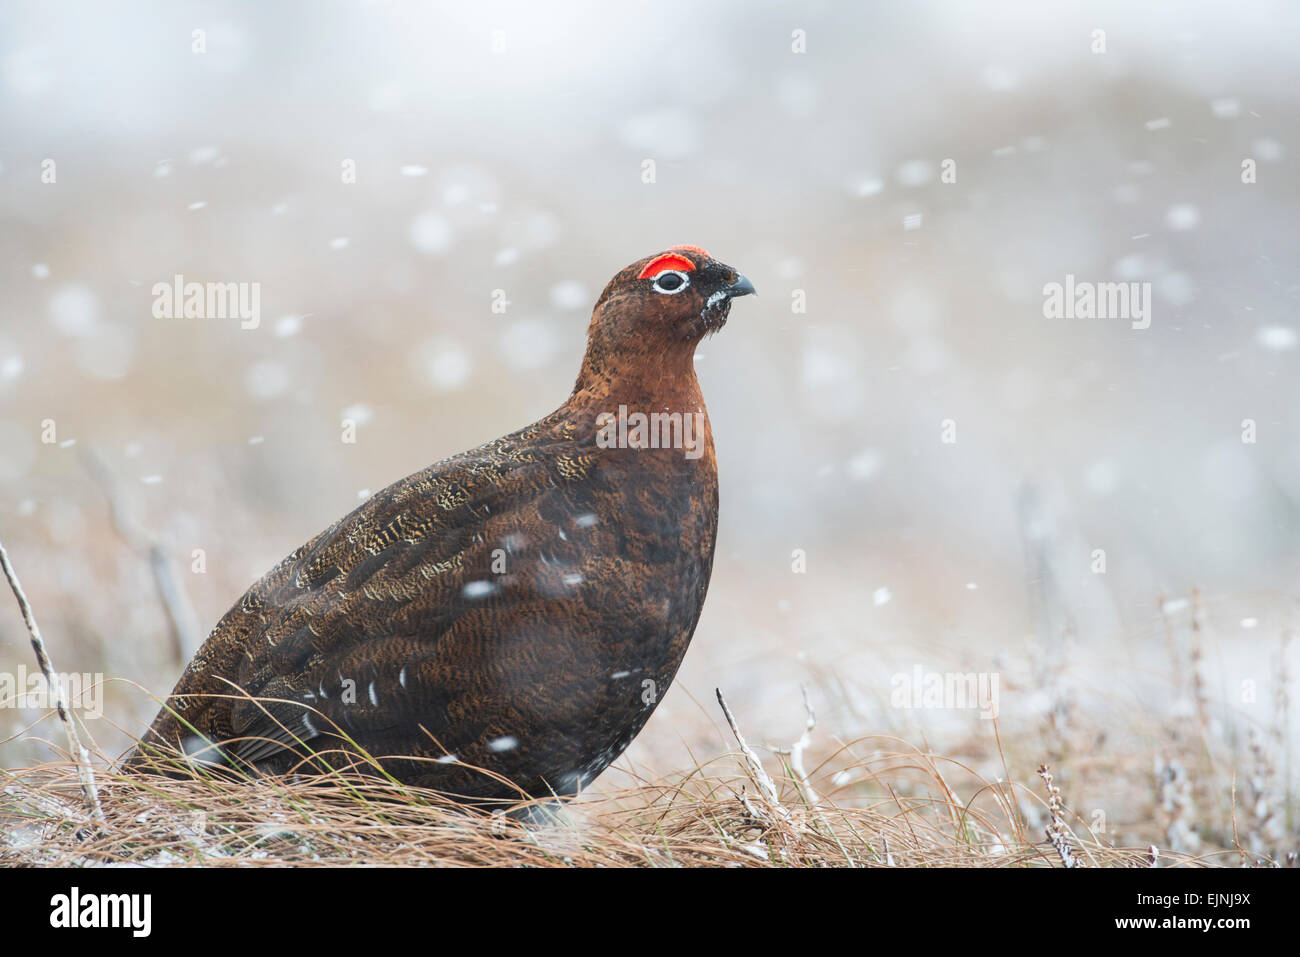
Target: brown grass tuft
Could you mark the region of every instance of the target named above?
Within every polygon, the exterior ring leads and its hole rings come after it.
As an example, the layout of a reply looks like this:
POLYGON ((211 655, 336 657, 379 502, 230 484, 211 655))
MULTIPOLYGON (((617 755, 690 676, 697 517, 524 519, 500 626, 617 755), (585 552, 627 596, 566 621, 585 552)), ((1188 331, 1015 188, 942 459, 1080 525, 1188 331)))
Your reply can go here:
MULTIPOLYGON (((1045 803, 1028 789, 939 775, 936 756, 902 750, 877 753, 871 765, 839 770, 818 783, 823 795, 815 806, 806 805, 798 778, 772 774, 768 794, 746 759, 732 754, 673 777, 585 795, 559 809, 537 805, 526 825, 519 814, 462 809, 430 792, 355 776, 330 781, 265 777, 250 783, 197 775, 186 779, 101 773, 105 830, 91 830, 72 762, 60 762, 0 773, 0 864, 15 866, 327 866, 352 865, 556 867, 676 867, 1061 866, 1050 843, 1029 839, 1015 799, 1045 803), (856 771, 852 788, 836 788, 846 771, 856 771)), ((1091 866, 1147 866, 1147 847, 1112 848, 1077 833, 1071 835, 1081 863, 1091 866)), ((1205 863, 1170 851, 1159 852, 1164 866, 1205 863)))

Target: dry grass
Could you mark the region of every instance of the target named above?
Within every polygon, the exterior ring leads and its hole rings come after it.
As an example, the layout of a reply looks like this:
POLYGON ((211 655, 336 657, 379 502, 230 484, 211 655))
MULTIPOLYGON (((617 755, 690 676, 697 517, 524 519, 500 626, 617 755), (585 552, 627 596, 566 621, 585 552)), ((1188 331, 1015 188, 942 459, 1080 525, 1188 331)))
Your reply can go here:
MULTIPOLYGON (((186 778, 121 776, 83 721, 79 733, 90 742, 103 823, 92 816, 93 794, 67 752, 47 742, 55 761, 0 773, 0 866, 339 866, 897 866, 1024 867, 1275 866, 1296 864, 1299 820, 1294 803, 1289 678, 1290 628, 1268 653, 1274 691, 1269 710, 1243 708, 1216 677, 1210 658, 1220 659, 1204 596, 1194 592, 1189 600, 1161 601, 1160 642, 1168 657, 1152 662, 1139 707, 1113 690, 1115 671, 1142 676, 1135 661, 1113 660, 1074 660, 1068 640, 1027 654, 1001 674, 1007 707, 998 721, 960 721, 935 750, 922 726, 903 726, 898 707, 866 709, 848 680, 863 669, 846 660, 830 670, 808 665, 814 694, 803 694, 807 717, 794 744, 752 746, 720 695, 718 702, 731 736, 702 705, 701 718, 738 748, 673 775, 637 773, 625 757, 589 791, 562 809, 528 815, 465 810, 431 793, 365 777, 232 779, 195 773, 186 778), (839 735, 819 729, 811 701, 827 706, 839 735), (884 727, 894 734, 862 734, 860 729, 884 727)), ((48 711, 0 742, 39 744, 36 727, 54 714, 48 711)), ((944 660, 918 647, 926 667, 944 660)), ((750 687, 749 700, 774 696, 750 687)))
MULTIPOLYGON (((836 758, 870 745, 864 741, 839 749, 808 775, 824 796, 808 801, 809 780, 787 772, 769 776, 747 756, 727 755, 670 779, 584 795, 561 810, 546 806, 525 825, 517 813, 473 811, 450 805, 436 794, 358 777, 338 778, 325 785, 308 779, 264 778, 248 783, 225 778, 124 777, 100 769, 104 828, 97 827, 85 810, 74 765, 67 761, 0 773, 0 864, 11 866, 105 865, 306 866, 364 865, 554 867, 845 867, 892 866, 990 867, 1061 866, 1057 848, 1026 824, 1025 808, 1046 809, 1046 795, 1026 785, 979 781, 957 765, 918 750, 876 751, 870 764, 832 769, 836 758)), ((1068 841, 1080 866, 1151 866, 1149 849, 1107 847, 1058 807, 1057 842, 1068 841)), ((1161 866, 1212 864, 1216 859, 1161 851, 1161 866)))

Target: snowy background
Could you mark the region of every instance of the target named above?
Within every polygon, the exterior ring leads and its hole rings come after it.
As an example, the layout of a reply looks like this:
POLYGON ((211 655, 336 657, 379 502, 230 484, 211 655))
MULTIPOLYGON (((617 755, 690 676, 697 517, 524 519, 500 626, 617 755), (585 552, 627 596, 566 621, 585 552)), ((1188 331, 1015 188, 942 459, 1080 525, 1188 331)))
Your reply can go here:
MULTIPOLYGON (((1205 592, 1213 697, 1267 727, 1300 570, 1300 191, 1297 187, 1300 9, 1291 4, 883 4, 663 3, 647 5, 314 3, 6 4, 0 12, 0 529, 42 620, 56 665, 169 690, 178 672, 145 554, 112 530, 103 489, 80 457, 93 448, 118 481, 120 504, 176 566, 204 633, 254 578, 373 489, 550 412, 572 388, 593 298, 624 264, 673 243, 699 244, 752 278, 761 295, 738 303, 726 330, 702 346, 698 367, 718 442, 723 516, 713 590, 681 679, 628 758, 661 770, 690 764, 685 746, 721 750, 711 689, 720 684, 757 738, 789 739, 803 724, 798 684, 814 685, 825 731, 983 729, 971 714, 924 715, 885 707, 892 673, 915 666, 1003 672, 1003 716, 1032 728, 1044 705, 1015 684, 1045 654, 1063 654, 1087 718, 1181 708, 1159 596, 1180 630, 1192 586, 1205 592), (1042 286, 1066 278, 1151 282, 1155 302, 1149 330, 1115 319, 1045 320, 1042 286), (193 281, 261 282, 261 324, 153 318, 151 286, 178 273, 193 281), (343 417, 360 423, 356 445, 339 441, 343 417), (190 574, 193 549, 205 550, 206 574, 190 574), (511 301, 505 316, 490 311, 496 288, 511 301), (807 552, 807 574, 791 573, 793 550, 807 552), (957 442, 940 442, 942 420, 956 421, 957 442), (1091 572, 1093 549, 1106 550, 1106 574, 1091 572), (1242 160, 1256 161, 1257 183, 1242 183, 1242 160), (1242 420, 1257 422, 1257 442, 1242 443, 1242 420), (1259 683, 1258 701, 1237 693, 1243 679, 1259 683), (54 420, 58 441, 42 443, 42 421, 54 420)), ((143 692, 115 684, 105 708, 129 732, 155 711, 143 692)), ((29 661, 20 618, 0 601, 0 668, 29 661)), ((12 764, 44 754, 32 744, 7 743, 0 752, 12 764)), ((38 716, 0 710, 0 737, 38 716)), ((100 722, 97 743, 114 754, 127 739, 100 722)))

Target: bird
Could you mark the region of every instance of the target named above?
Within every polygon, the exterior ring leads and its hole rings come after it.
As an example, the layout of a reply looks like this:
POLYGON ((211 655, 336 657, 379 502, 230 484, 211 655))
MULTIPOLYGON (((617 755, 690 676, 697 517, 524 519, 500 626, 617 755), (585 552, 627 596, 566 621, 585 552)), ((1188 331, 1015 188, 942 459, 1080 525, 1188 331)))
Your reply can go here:
POLYGON ((326 774, 348 769, 434 790, 464 803, 570 798, 599 776, 639 734, 679 669, 701 615, 713 567, 719 502, 716 449, 693 361, 699 341, 724 327, 734 299, 756 292, 750 280, 699 247, 682 245, 640 259, 615 274, 594 305, 580 370, 571 394, 555 411, 529 426, 441 461, 384 488, 276 564, 228 610, 193 657, 155 719, 122 765, 130 773, 202 766, 254 774, 326 774))

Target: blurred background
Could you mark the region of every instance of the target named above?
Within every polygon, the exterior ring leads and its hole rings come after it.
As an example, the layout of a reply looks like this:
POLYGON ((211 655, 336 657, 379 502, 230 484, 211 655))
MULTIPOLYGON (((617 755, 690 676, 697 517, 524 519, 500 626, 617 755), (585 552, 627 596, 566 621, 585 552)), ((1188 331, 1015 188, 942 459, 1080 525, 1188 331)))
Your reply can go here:
MULTIPOLYGON (((1225 749, 1204 788, 1221 798, 1237 760, 1271 761, 1290 808, 1297 578, 1300 568, 1300 244, 1296 154, 1300 119, 1300 9, 1291 4, 788 3, 340 3, 6 3, 0 10, 0 531, 35 607, 57 669, 105 675, 104 720, 86 722, 105 754, 117 755, 152 716, 197 641, 255 578, 370 492, 428 464, 528 423, 561 404, 577 374, 592 302, 618 268, 673 243, 697 244, 746 273, 758 288, 696 360, 719 448, 722 514, 715 579, 691 653, 659 712, 618 767, 649 774, 688 766, 729 746, 712 695, 720 686, 752 739, 789 743, 804 727, 803 684, 818 714, 820 747, 878 732, 966 756, 982 774, 1022 776, 1054 756, 1079 805, 1111 808, 1138 833, 1160 815, 1161 755, 1209 734, 1225 749), (1004 755, 975 711, 891 707, 891 679, 916 668, 999 674, 1004 755), (1079 280, 1151 283, 1151 321, 1044 318, 1045 284, 1079 280), (260 321, 154 318, 152 286, 185 281, 260 283, 260 321)), ((0 760, 11 766, 46 758, 58 730, 34 708, 0 708, 0 760)), ((0 599, 0 669, 34 668, 20 616, 0 599)))

